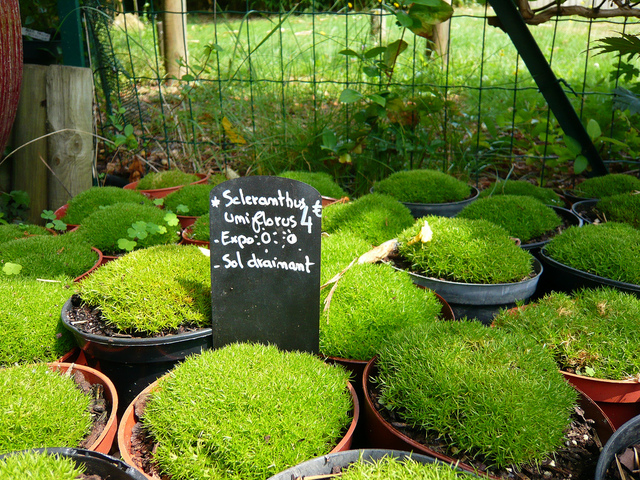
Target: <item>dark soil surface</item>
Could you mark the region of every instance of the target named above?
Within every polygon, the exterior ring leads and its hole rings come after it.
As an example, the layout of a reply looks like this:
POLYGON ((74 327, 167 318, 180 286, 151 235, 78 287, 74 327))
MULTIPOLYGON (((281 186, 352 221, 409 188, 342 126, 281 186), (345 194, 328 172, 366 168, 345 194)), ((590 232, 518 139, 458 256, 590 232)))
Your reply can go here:
POLYGON ((72 373, 73 378, 79 388, 86 394, 91 396, 92 400, 90 408, 93 424, 91 431, 87 437, 77 447, 86 449, 92 445, 104 431, 109 417, 109 406, 104 395, 104 387, 99 384, 90 384, 85 378, 82 372, 75 370, 72 373))

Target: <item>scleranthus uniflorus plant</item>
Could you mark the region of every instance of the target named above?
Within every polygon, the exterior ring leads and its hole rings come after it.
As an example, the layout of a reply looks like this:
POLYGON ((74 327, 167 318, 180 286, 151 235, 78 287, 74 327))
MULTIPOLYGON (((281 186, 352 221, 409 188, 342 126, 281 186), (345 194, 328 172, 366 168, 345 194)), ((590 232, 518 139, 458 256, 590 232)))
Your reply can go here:
POLYGON ((327 364, 309 353, 280 351, 276 347, 256 344, 232 344, 215 350, 210 350, 188 358, 159 381, 158 388, 152 392, 142 417, 143 424, 158 444, 153 459, 162 472, 175 480, 226 479, 261 480, 310 458, 329 453, 344 434, 350 422, 353 403, 347 387, 348 373, 340 366, 327 364))
POLYGON ((324 284, 342 271, 352 263, 356 259, 371 249, 371 244, 354 233, 347 231, 341 231, 331 234, 323 234, 321 241, 321 285, 324 284))
POLYGON ((490 196, 506 195, 529 196, 537 199, 546 205, 551 205, 562 206, 563 202, 557 193, 553 189, 538 186, 523 180, 500 180, 491 184, 480 192, 479 197, 482 198, 490 196))
POLYGON ((61 220, 68 224, 73 224, 77 225, 82 223, 83 219, 95 211, 110 205, 121 203, 133 203, 143 205, 153 205, 151 200, 137 191, 114 187, 93 187, 78 194, 69 200, 67 209, 65 215, 61 220))
POLYGON ((150 172, 141 179, 136 186, 136 190, 151 190, 186 185, 198 181, 199 177, 194 174, 186 173, 176 169, 172 169, 170 170, 155 172, 150 172))
POLYGON ((444 203, 462 201, 471 196, 471 188, 464 182, 442 172, 435 170, 422 169, 397 172, 375 184, 374 189, 376 193, 388 195, 402 202, 419 203, 444 203))
POLYGON ((322 196, 338 199, 348 196, 347 194, 335 181, 332 176, 327 173, 323 172, 293 171, 288 171, 280 174, 279 177, 286 178, 303 182, 315 188, 322 196))
POLYGON ((588 178, 574 188, 573 193, 584 198, 601 198, 627 192, 640 191, 640 179, 631 175, 625 174, 607 174, 607 175, 588 178))
POLYGON ((81 463, 76 464, 73 458, 32 451, 23 451, 8 455, 0 460, 0 477, 4 480, 23 480, 27 479, 42 480, 77 480, 86 470, 86 465, 81 463))

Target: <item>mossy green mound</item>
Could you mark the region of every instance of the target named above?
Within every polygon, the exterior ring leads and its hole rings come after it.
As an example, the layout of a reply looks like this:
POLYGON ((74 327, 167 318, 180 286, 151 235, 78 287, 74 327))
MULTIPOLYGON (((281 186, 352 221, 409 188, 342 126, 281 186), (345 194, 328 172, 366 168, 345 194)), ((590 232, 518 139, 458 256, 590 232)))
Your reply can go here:
POLYGON ((7 224, 5 225, 0 225, 0 244, 6 242, 19 239, 24 239, 32 236, 41 235, 52 235, 52 233, 45 228, 37 225, 27 224, 7 224))
POLYGON ((127 251, 119 243, 120 239, 136 241, 136 249, 162 244, 178 243, 179 237, 179 229, 177 217, 174 225, 169 225, 166 220, 168 213, 154 206, 126 203, 113 205, 98 210, 86 217, 77 232, 87 242, 99 249, 106 254, 115 254, 127 251), (133 228, 139 222, 144 222, 138 224, 141 228, 133 228))
POLYGON ((585 180, 574 188, 573 193, 577 196, 585 198, 601 198, 627 192, 640 191, 640 179, 631 175, 623 174, 607 174, 607 175, 589 178, 585 180))
POLYGON ((379 354, 377 383, 380 387, 380 402, 385 408, 394 412, 403 422, 446 439, 450 452, 461 451, 472 457, 479 457, 485 465, 499 467, 542 461, 563 445, 564 430, 570 425, 577 394, 564 380, 549 352, 529 338, 486 327, 475 321, 425 323, 396 333, 379 354))
POLYGON ((210 215, 211 214, 207 213, 197 218, 193 225, 192 224, 190 239, 208 242, 210 241, 210 215))
POLYGON ((159 444, 153 460, 174 480, 227 479, 262 480, 305 460, 328 453, 338 442, 348 428, 353 403, 347 389, 348 373, 340 367, 324 363, 317 356, 300 352, 282 352, 275 347, 252 344, 234 344, 215 350, 208 350, 199 355, 189 357, 159 382, 158 389, 152 393, 143 415, 143 423, 159 444))
POLYGON ((75 290, 70 279, 58 279, 54 282, 44 282, 34 278, 10 277, 3 276, 0 280, 0 297, 2 304, 0 308, 0 366, 8 366, 14 364, 54 361, 75 347, 75 341, 69 331, 63 327, 60 317, 62 306, 75 290))
POLYGON ((300 181, 308 184, 314 188, 323 196, 338 199, 348 196, 346 192, 336 183, 332 176, 327 173, 321 172, 293 171, 288 171, 280 174, 279 177, 300 181))
POLYGON ((189 184, 199 180, 198 175, 183 172, 179 170, 174 169, 158 172, 150 172, 141 179, 139 181, 136 187, 137 190, 149 190, 173 187, 189 184))
POLYGON ((406 326, 435 321, 439 318, 442 306, 435 294, 429 290, 418 288, 413 282, 409 274, 385 264, 356 264, 344 274, 327 303, 330 287, 324 289, 321 296, 320 342, 320 353, 329 356, 368 361, 383 348, 392 333, 406 326))
POLYGON ((80 296, 85 303, 99 308, 105 321, 110 325, 123 332, 141 334, 176 333, 179 326, 208 327, 211 321, 211 275, 209 258, 203 255, 197 246, 189 245, 160 245, 132 252, 102 266, 80 283, 80 296))
POLYGON ((571 296, 565 293, 552 293, 540 300, 521 309, 503 312, 494 319, 494 326, 512 332, 529 336, 549 350, 560 367, 582 375, 613 380, 623 380, 636 379, 640 376, 640 339, 637 334, 640 315, 640 300, 633 295, 610 288, 601 289, 582 289, 571 296))
POLYGON ((39 448, 54 445, 61 447, 77 447, 90 430, 93 421, 89 409, 91 398, 82 392, 76 385, 73 377, 50 371, 48 364, 29 364, 0 369, 0 454, 34 448, 39 448))
POLYGON ((562 220, 553 209, 533 197, 512 195, 499 195, 480 199, 466 206, 457 216, 461 218, 474 219, 484 219, 502 227, 513 237, 519 238, 523 243, 527 243, 539 236, 554 230, 562 224, 562 220))
POLYGON ((151 200, 137 191, 113 187, 93 187, 80 193, 69 200, 65 216, 61 219, 66 223, 76 225, 81 224, 86 217, 97 210, 107 206, 119 203, 132 203, 152 206, 153 204, 151 200))
POLYGON ((343 270, 354 260, 371 249, 371 244, 354 233, 347 231, 343 231, 335 233, 321 236, 321 285, 325 283, 343 270))
POLYGON ((570 227, 561 234, 553 238, 545 247, 545 251, 549 257, 572 268, 617 281, 639 285, 640 281, 640 231, 626 224, 611 222, 600 225, 586 225, 580 228, 576 227, 570 227))
POLYGON ((422 169, 397 172, 375 184, 374 188, 376 193, 388 195, 402 202, 419 203, 445 203, 461 201, 469 197, 472 189, 466 183, 439 171, 422 169))
POLYGON ((479 197, 482 198, 490 196, 507 195, 529 196, 539 200, 546 205, 562 206, 563 202, 557 193, 551 189, 538 186, 523 180, 501 180, 493 183, 481 191, 479 197))
POLYGON ((397 200, 389 196, 375 193, 366 195, 352 202, 341 204, 333 204, 323 209, 322 226, 323 231, 330 233, 341 231, 348 231, 359 236, 374 245, 378 245, 396 237, 403 229, 413 224, 414 220, 410 210, 397 200))
POLYGON ((181 215, 196 216, 200 216, 209 213, 209 194, 214 185, 210 184, 194 184, 185 186, 179 190, 171 193, 164 198, 164 205, 165 209, 181 215), (181 205, 186 206, 187 210, 177 208, 181 205))
POLYGON ((0 477, 4 480, 23 480, 27 479, 38 480, 74 480, 81 478, 81 474, 85 472, 86 468, 84 464, 76 464, 73 458, 47 454, 38 452, 28 451, 9 455, 0 460, 0 477))
POLYGON ((452 480, 459 480, 468 476, 460 471, 456 471, 454 467, 444 463, 420 463, 410 458, 406 458, 402 460, 391 457, 385 457, 375 462, 364 461, 354 463, 342 470, 340 480, 452 480))
POLYGON ((415 224, 403 231, 399 238, 399 252, 410 264, 412 270, 427 276, 455 282, 489 284, 518 282, 527 279, 533 272, 532 264, 533 258, 529 253, 518 247, 503 228, 485 220, 429 216, 417 220, 415 224), (425 227, 425 220, 432 236, 429 241, 423 242, 418 238, 425 227))
POLYGON ((625 193, 603 198, 598 201, 596 205, 597 210, 601 212, 607 221, 611 221, 629 224, 636 228, 640 228, 640 194, 631 192, 632 193, 625 193))
POLYGON ((74 278, 79 276, 91 269, 97 263, 98 255, 85 240, 74 232, 65 235, 51 236, 42 235, 6 242, 0 245, 0 262, 4 267, 8 263, 20 265, 19 275, 24 277, 50 279, 63 276, 74 278))

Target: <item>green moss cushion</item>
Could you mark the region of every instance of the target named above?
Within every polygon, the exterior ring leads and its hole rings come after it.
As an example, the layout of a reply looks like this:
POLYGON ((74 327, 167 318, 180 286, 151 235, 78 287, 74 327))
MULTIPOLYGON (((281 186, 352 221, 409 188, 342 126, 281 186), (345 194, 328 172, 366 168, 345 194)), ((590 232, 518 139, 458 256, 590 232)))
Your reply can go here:
POLYGON ((554 230, 562 224, 562 220, 553 209, 533 197, 512 195, 499 195, 480 199, 468 205, 458 214, 458 218, 477 219, 484 219, 503 227, 512 236, 518 238, 524 243, 528 243, 537 237, 554 230))
POLYGON ((551 189, 538 186, 523 180, 502 180, 491 184, 480 192, 480 198, 491 196, 504 195, 509 195, 528 196, 536 198, 546 205, 551 205, 562 206, 563 202, 557 193, 551 189))
POLYGON ((347 194, 335 181, 328 173, 320 172, 292 171, 288 171, 280 174, 279 177, 287 178, 304 182, 312 186, 323 196, 338 199, 348 196, 347 194))
POLYGON ((534 303, 515 311, 505 311, 494 319, 494 326, 512 332, 521 333, 533 338, 551 352, 561 368, 581 375, 612 380, 636 380, 640 374, 640 337, 637 333, 640 314, 640 299, 631 294, 610 288, 584 289, 570 295, 563 293, 552 293, 534 303))
POLYGON ((19 480, 29 478, 40 480, 77 480, 86 470, 86 465, 81 463, 77 464, 73 458, 69 457, 62 457, 34 451, 24 451, 18 453, 12 454, 0 459, 0 478, 7 480, 19 480))
POLYGON ((604 216, 607 221, 612 221, 630 224, 636 228, 640 228, 640 194, 632 192, 602 198, 597 203, 596 207, 604 216))
POLYGON ((588 198, 601 198, 627 192, 640 191, 640 179, 631 175, 623 174, 608 174, 603 176, 593 177, 585 180, 574 188, 573 193, 579 197, 588 198))
POLYGON ((210 241, 210 215, 211 214, 207 213, 197 218, 191 228, 191 233, 190 238, 194 240, 198 240, 208 242, 210 241))
POLYGON ((200 216, 209 213, 209 194, 214 185, 210 184, 195 184, 191 185, 186 185, 178 191, 171 193, 164 198, 164 205, 165 209, 182 215, 195 216, 200 216), (186 206, 187 210, 177 208, 181 205, 186 206))
POLYGON ((547 255, 553 259, 572 268, 617 281, 640 285, 640 231, 629 225, 613 222, 608 222, 601 225, 586 225, 580 228, 576 227, 570 227, 561 234, 553 238, 545 248, 547 255))
POLYGON ((419 203, 444 203, 461 201, 469 197, 472 189, 465 183, 440 171, 432 170, 412 170, 397 172, 374 185, 375 192, 391 196, 402 202, 419 203))
POLYGON ((378 245, 396 237, 399 232, 413 223, 414 219, 409 209, 397 200, 389 196, 375 193, 366 195, 352 202, 342 204, 338 203, 329 206, 323 209, 322 230, 331 234, 340 231, 348 231, 359 236, 373 245, 378 245))
POLYGON ((398 270, 386 264, 360 264, 349 269, 338 282, 337 287, 328 300, 331 285, 323 290, 321 297, 320 342, 320 351, 323 355, 366 361, 374 357, 387 342, 391 333, 406 326, 435 321, 439 318, 442 306, 433 292, 416 286, 407 272, 398 270))
POLYGON ((353 261, 371 249, 371 244, 359 236, 349 231, 341 231, 339 232, 322 236, 321 241, 321 285, 325 283, 343 270, 353 261))
POLYGON ((99 249, 106 254, 116 254, 126 251, 119 244, 120 239, 136 240, 136 248, 143 248, 154 245, 162 244, 177 243, 179 239, 177 220, 175 226, 169 225, 165 219, 167 213, 155 206, 128 204, 115 204, 96 211, 84 219, 82 224, 77 232, 87 242, 99 249), (145 222, 147 235, 143 238, 131 228, 138 222, 145 222), (154 227, 163 227, 158 230, 154 227))
POLYGON ((430 277, 456 282, 489 284, 518 282, 527 279, 532 273, 533 257, 515 244, 504 229, 488 221, 430 216, 416 221, 414 225, 406 229, 399 237, 399 251, 403 258, 410 263, 411 269, 430 277), (425 228, 425 220, 432 235, 429 241, 424 242, 417 238, 425 228))
POLYGON ((62 219, 65 223, 77 225, 82 223, 83 219, 100 208, 118 203, 133 203, 147 205, 153 205, 152 201, 137 191, 124 189, 115 187, 93 187, 78 194, 69 201, 65 216, 62 219))
POLYGON ((144 176, 137 184, 136 189, 141 190, 149 190, 173 187, 189 184, 199 180, 198 176, 194 174, 189 174, 178 170, 175 169, 158 172, 151 172, 144 176))
POLYGON ((70 279, 60 278, 53 282, 46 282, 33 278, 2 276, 0 280, 0 297, 2 304, 0 308, 0 367, 15 364, 55 361, 76 346, 73 336, 63 327, 60 317, 62 306, 74 291, 74 287, 70 279))

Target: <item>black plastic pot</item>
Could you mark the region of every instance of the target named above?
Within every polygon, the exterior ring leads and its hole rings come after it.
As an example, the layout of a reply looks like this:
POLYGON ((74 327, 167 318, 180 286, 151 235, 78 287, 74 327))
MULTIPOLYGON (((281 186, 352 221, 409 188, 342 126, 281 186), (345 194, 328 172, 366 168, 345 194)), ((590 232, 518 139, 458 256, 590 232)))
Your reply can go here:
POLYGON ((624 453, 627 448, 640 444, 640 415, 628 421, 615 431, 606 443, 601 452, 598 461, 595 472, 595 480, 605 480, 607 471, 611 465, 615 463, 616 455, 624 453))
POLYGON ((84 353, 88 365, 99 370, 113 381, 121 401, 119 411, 119 417, 129 403, 147 386, 172 368, 188 355, 197 354, 206 349, 212 348, 212 328, 205 328, 187 333, 146 338, 113 337, 91 334, 83 332, 70 323, 69 313, 72 308, 72 300, 68 299, 63 306, 61 314, 63 325, 73 334, 77 344, 84 353))
POLYGON ((401 202, 410 210, 413 217, 417 219, 425 216, 432 215, 444 217, 453 217, 465 207, 477 199, 479 195, 479 191, 476 187, 471 186, 472 193, 470 197, 462 201, 445 203, 419 203, 401 202))
MULTIPOLYGON (((571 210, 562 207, 556 206, 550 206, 562 219, 564 224, 570 226, 576 226, 581 227, 584 223, 581 217, 571 210)), ((522 248, 537 256, 540 249, 550 241, 548 240, 544 241, 526 244, 522 244, 521 247, 522 248)))
POLYGON ((458 470, 455 466, 446 463, 429 456, 424 455, 411 452, 385 449, 363 449, 361 450, 350 450, 326 455, 309 460, 290 468, 271 477, 267 480, 287 480, 325 475, 330 475, 339 469, 361 461, 373 463, 382 459, 391 457, 400 460, 404 460, 410 458, 415 461, 423 464, 438 463, 448 465, 458 470))
MULTIPOLYGON (((85 475, 98 475, 101 479, 116 480, 146 480, 146 477, 133 467, 120 460, 110 456, 100 453, 83 449, 73 448, 39 448, 31 451, 67 458, 71 458, 77 465, 85 465, 86 468, 85 475)), ((0 455, 0 460, 5 457, 22 453, 26 451, 12 452, 4 455, 0 455)))
POLYGON ((587 224, 593 224, 593 217, 590 213, 600 200, 596 199, 587 199, 589 200, 584 200, 574 203, 571 208, 571 211, 578 216, 587 224))
POLYGON ((517 302, 525 301, 535 293, 543 268, 540 262, 534 258, 533 260, 535 276, 520 282, 497 284, 478 284, 454 282, 423 276, 413 272, 409 272, 415 284, 431 289, 444 298, 451 307, 456 318, 465 317, 478 320, 485 324, 490 325, 493 319, 501 309, 515 307, 517 302))
POLYGON ((545 291, 540 293, 547 293, 551 291, 557 291, 569 293, 582 288, 597 288, 607 286, 632 294, 640 298, 640 285, 631 284, 610 279, 572 268, 555 260, 548 256, 545 248, 540 249, 539 257, 544 267, 544 271, 542 281, 545 291))

